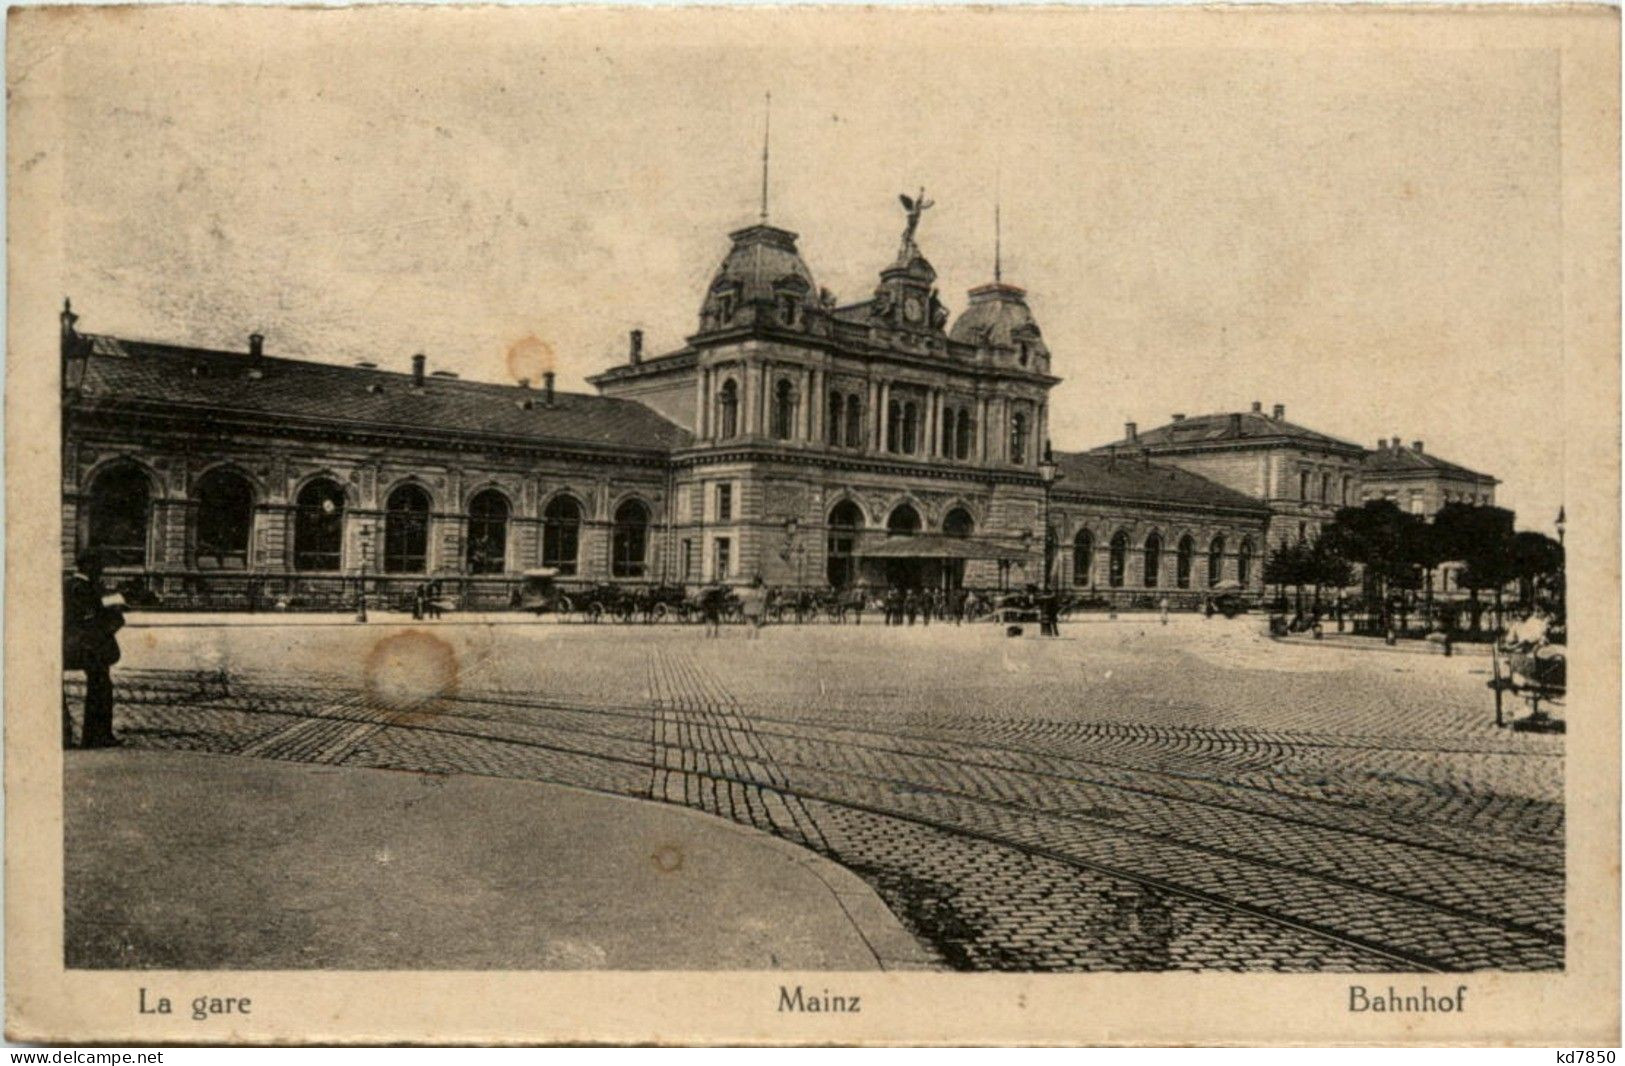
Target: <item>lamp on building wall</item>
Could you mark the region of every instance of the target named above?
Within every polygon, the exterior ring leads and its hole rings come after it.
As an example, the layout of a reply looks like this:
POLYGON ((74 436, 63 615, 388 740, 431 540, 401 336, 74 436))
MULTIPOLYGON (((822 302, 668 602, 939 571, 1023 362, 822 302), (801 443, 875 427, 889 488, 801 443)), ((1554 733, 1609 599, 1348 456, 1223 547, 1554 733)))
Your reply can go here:
POLYGON ((1042 458, 1038 465, 1038 470, 1044 489, 1044 504, 1043 527, 1044 544, 1043 551, 1043 586, 1046 591, 1051 587, 1051 577, 1056 543, 1052 534, 1050 508, 1053 485, 1061 476, 1058 465, 1054 460, 1050 442, 1046 439, 1042 458))

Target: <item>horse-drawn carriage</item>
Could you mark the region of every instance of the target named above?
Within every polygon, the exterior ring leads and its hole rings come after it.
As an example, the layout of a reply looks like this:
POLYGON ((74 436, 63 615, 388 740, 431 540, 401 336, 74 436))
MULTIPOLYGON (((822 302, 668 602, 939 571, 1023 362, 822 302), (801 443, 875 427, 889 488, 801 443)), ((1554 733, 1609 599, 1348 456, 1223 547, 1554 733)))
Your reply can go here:
POLYGON ((1538 633, 1521 635, 1515 626, 1506 641, 1492 644, 1492 679, 1487 683, 1494 693, 1497 727, 1509 724, 1514 731, 1565 733, 1565 720, 1551 715, 1551 707, 1562 707, 1566 700, 1566 645, 1560 641, 1561 634, 1547 634, 1542 627, 1538 633), (1510 723, 1506 720, 1504 701, 1508 695, 1524 700, 1530 708, 1530 714, 1521 719, 1513 715, 1510 723))
POLYGON ((555 568, 538 568, 525 571, 521 578, 521 584, 516 592, 513 607, 536 614, 552 613, 562 616, 567 615, 574 610, 574 602, 556 582, 560 572, 555 568))

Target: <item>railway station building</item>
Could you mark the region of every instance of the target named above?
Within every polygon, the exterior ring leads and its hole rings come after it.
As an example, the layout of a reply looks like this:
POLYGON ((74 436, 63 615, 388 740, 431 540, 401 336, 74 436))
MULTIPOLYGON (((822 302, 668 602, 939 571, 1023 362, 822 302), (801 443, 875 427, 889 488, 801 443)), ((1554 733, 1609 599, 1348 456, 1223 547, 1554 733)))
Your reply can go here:
MULTIPOLYGON (((888 585, 1007 587, 1050 582, 1104 600, 1199 598, 1213 588, 1259 590, 1273 504, 1215 469, 1127 441, 1106 449, 1066 451, 1049 446, 1050 396, 1066 359, 1051 352, 1024 290, 999 278, 971 290, 960 313, 950 312, 915 237, 917 211, 867 299, 842 304, 818 285, 791 232, 764 222, 730 233, 725 254, 699 301, 695 330, 680 347, 651 355, 633 330, 624 362, 590 378, 595 395, 559 391, 552 378, 506 385, 464 380, 415 355, 400 368, 279 358, 254 334, 244 350, 224 351, 82 331, 70 307, 61 317, 63 404, 62 541, 65 567, 82 547, 99 550, 115 582, 138 585, 165 605, 212 608, 352 605, 362 579, 372 595, 399 596, 432 579, 469 607, 506 605, 526 570, 554 569, 561 584, 763 582, 773 586, 888 585)), ((1361 452, 1332 450, 1332 465, 1358 467, 1361 452)))

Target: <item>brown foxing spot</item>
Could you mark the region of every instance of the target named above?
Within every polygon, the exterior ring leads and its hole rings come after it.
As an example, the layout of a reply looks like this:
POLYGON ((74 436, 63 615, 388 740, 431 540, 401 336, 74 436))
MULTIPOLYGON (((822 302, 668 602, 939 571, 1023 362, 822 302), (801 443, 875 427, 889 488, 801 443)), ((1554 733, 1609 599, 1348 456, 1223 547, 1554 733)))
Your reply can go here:
POLYGON ((434 716, 434 702, 458 692, 459 666, 457 653, 447 641, 425 630, 407 629, 381 638, 374 642, 365 659, 363 674, 364 693, 372 706, 412 713, 412 717, 426 718, 434 716))
POLYGON ((667 844, 656 849, 651 857, 657 869, 664 873, 671 873, 681 869, 684 861, 684 854, 681 847, 673 844, 667 844))
POLYGON ((509 344, 506 354, 506 365, 509 376, 516 382, 526 381, 533 385, 540 385, 544 373, 555 370, 555 355, 550 345, 532 333, 509 344))

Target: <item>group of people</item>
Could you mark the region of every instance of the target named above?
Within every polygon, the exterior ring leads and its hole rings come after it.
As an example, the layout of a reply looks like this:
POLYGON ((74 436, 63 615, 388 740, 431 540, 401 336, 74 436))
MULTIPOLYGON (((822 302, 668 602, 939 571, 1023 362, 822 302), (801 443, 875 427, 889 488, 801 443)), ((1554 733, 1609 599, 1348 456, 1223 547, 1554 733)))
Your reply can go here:
POLYGON ((886 625, 914 625, 917 621, 928 626, 933 619, 960 624, 964 621, 969 594, 966 590, 921 589, 892 587, 887 589, 881 596, 886 625))
POLYGON ((412 594, 412 616, 414 620, 439 619, 443 611, 443 590, 440 580, 435 580, 416 584, 412 594))

